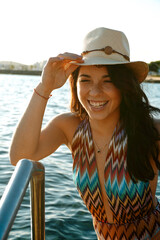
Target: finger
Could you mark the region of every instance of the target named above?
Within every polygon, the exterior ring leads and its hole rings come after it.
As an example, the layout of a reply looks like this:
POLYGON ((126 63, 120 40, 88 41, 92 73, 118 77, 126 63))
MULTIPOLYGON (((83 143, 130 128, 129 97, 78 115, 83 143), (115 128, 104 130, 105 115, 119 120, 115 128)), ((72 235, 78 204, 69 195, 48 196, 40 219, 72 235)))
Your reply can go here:
POLYGON ((49 58, 48 63, 53 64, 51 63, 62 61, 62 59, 57 56, 58 57, 53 57, 49 58))
POLYGON ((81 57, 83 56, 75 54, 71 53, 66 53, 68 52, 61 54, 60 53, 57 57, 61 58, 60 59, 73 61, 75 60, 79 60, 83 58, 81 57))

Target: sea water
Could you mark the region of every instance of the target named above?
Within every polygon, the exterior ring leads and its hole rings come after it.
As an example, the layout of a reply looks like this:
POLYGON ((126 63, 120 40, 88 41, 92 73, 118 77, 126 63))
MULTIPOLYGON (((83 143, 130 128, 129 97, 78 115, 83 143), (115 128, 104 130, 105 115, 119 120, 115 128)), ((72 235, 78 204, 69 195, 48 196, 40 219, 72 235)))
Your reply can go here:
MULTIPOLYGON (((55 153, 46 158, 41 161, 45 168, 45 218, 46 240, 95 240, 97 239, 92 225, 92 219, 88 211, 80 198, 72 179, 72 160, 70 152, 63 144, 55 153)), ((12 136, 17 124, 25 109, 32 95, 34 89, 40 80, 40 76, 8 75, 0 75, 0 198, 15 168, 10 163, 8 153, 12 136)), ((12 228, 8 239, 22 240, 23 239, 27 240, 31 238, 30 219, 30 193, 28 187, 23 201, 12 228)), ((67 82, 62 88, 54 91, 52 98, 49 99, 43 122, 43 126, 45 126, 49 120, 58 114, 69 111, 69 103, 70 99, 69 90, 69 85, 67 82)), ((152 105, 160 107, 160 84, 143 83, 142 87, 146 93, 152 105)), ((157 194, 158 198, 160 195, 160 183, 158 180, 157 194)))

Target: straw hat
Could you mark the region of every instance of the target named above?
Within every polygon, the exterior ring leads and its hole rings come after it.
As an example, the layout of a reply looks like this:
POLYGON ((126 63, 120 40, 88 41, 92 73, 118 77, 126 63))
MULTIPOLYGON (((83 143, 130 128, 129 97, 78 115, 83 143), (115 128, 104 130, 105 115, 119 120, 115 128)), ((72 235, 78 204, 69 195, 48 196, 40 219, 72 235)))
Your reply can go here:
POLYGON ((142 61, 130 62, 130 55, 129 44, 127 39, 124 33, 120 31, 105 28, 101 27, 103 28, 97 28, 87 34, 84 40, 82 51, 82 55, 83 57, 84 63, 77 65, 111 65, 124 64, 133 71, 135 76, 139 81, 140 82, 144 81, 148 73, 148 64, 142 61))

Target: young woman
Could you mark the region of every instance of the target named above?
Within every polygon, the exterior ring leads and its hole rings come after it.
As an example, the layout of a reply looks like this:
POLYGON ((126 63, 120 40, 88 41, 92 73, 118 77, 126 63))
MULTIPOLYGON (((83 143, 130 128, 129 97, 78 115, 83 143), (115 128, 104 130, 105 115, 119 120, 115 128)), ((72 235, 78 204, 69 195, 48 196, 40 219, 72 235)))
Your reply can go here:
POLYGON ((129 55, 129 45, 126 36, 122 32, 105 28, 98 28, 88 33, 84 41, 84 48, 81 56, 69 53, 65 53, 49 59, 42 74, 42 80, 36 88, 29 104, 15 132, 12 142, 10 152, 11 163, 15 165, 20 159, 25 158, 37 161, 51 154, 62 144, 66 144, 73 154, 73 173, 74 181, 83 200, 93 217, 93 223, 98 239, 113 240, 133 240, 160 239, 160 206, 155 195, 160 165, 160 121, 153 120, 153 113, 160 113, 160 110, 149 105, 148 99, 139 85, 146 77, 148 73, 148 65, 143 62, 130 62, 129 55), (62 86, 69 76, 71 91, 71 112, 59 115, 50 121, 46 128, 41 130, 42 121, 48 98, 53 90, 62 86))

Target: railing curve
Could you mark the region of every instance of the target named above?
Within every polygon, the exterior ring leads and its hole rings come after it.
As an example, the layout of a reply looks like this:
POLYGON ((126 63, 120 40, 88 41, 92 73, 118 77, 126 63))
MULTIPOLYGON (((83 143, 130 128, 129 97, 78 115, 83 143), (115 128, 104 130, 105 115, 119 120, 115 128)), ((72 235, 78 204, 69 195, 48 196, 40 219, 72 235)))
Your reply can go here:
POLYGON ((36 240, 45 240, 45 190, 44 192, 45 184, 45 173, 44 166, 40 162, 36 162, 25 159, 19 161, 6 188, 0 201, 0 240, 6 240, 13 224, 15 218, 24 196, 29 183, 30 181, 31 193, 31 239, 36 240))

